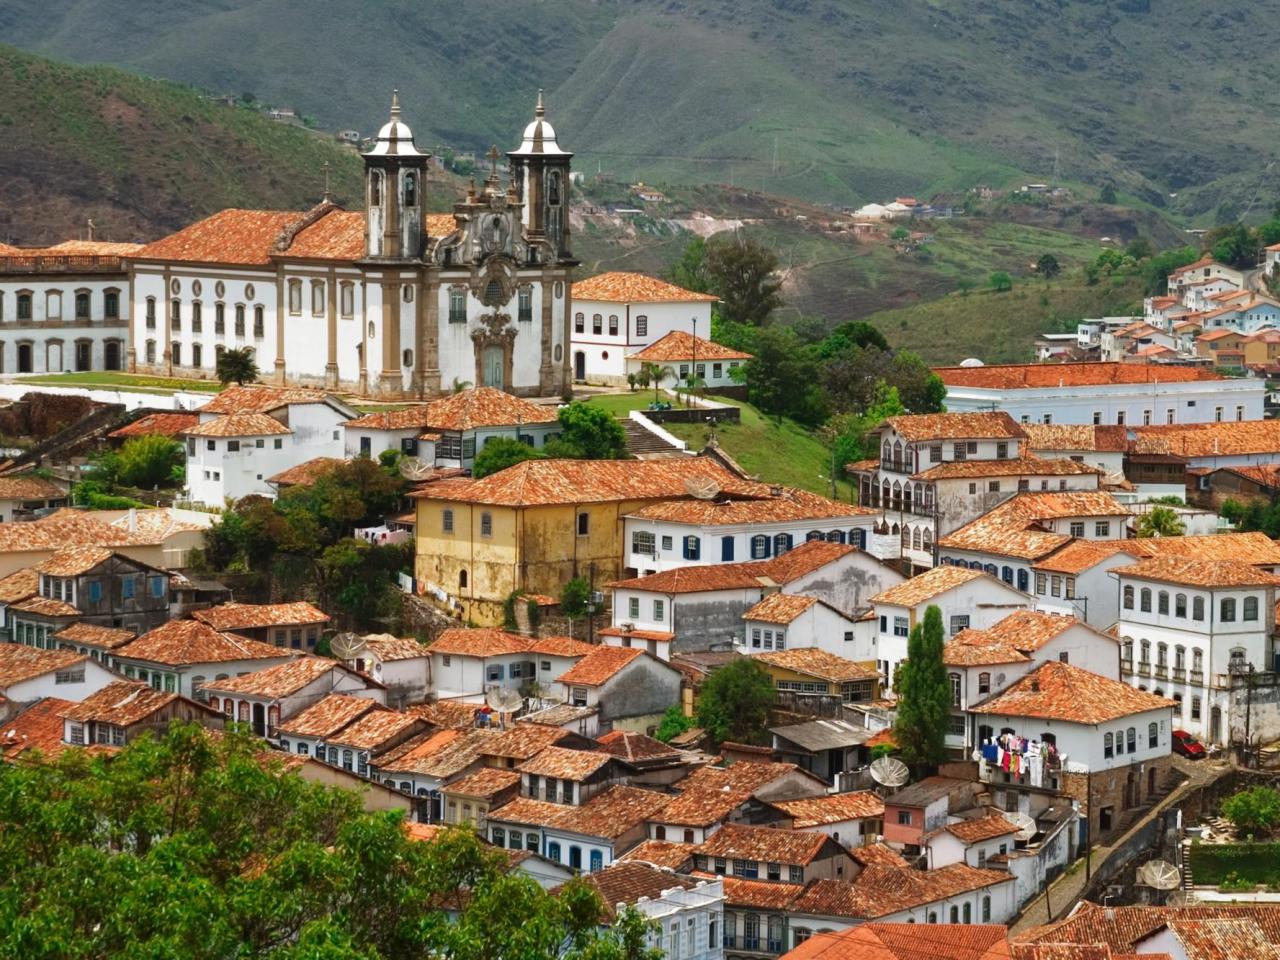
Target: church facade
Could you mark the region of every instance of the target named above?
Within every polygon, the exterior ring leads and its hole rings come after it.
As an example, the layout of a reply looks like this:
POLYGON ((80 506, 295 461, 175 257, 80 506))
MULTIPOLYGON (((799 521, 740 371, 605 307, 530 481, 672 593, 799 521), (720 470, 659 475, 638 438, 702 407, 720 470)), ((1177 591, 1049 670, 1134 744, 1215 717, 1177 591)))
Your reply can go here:
POLYGON ((131 325, 127 364, 132 371, 172 376, 211 376, 223 349, 252 348, 264 382, 332 388, 388 398, 427 397, 450 391, 459 383, 495 387, 519 395, 559 395, 571 384, 570 327, 572 258, 568 214, 571 154, 560 148, 539 97, 534 116, 517 148, 507 153, 509 181, 501 183, 496 149, 489 152, 490 174, 480 187, 472 186, 449 214, 427 214, 422 207, 429 155, 418 150, 395 97, 390 115, 365 161, 365 211, 346 211, 327 199, 306 212, 225 210, 140 249, 130 256, 131 325))

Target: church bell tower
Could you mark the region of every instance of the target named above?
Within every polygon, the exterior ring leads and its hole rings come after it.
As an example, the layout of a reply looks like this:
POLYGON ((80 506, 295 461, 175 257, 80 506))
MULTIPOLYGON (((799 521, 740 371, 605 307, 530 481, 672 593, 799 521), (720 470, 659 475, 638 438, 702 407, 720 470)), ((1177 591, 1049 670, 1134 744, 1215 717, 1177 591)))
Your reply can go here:
POLYGON ((568 218, 571 153, 562 150, 557 142, 555 130, 546 119, 542 91, 539 90, 534 120, 525 127, 521 145, 508 153, 512 181, 523 204, 523 223, 526 235, 531 245, 541 242, 549 249, 548 262, 572 262, 568 218))
POLYGON ((397 90, 393 94, 389 121, 380 129, 375 146, 364 155, 366 191, 366 257, 373 259, 416 260, 422 256, 425 242, 423 213, 425 178, 429 154, 417 151, 410 128, 402 120, 397 90))

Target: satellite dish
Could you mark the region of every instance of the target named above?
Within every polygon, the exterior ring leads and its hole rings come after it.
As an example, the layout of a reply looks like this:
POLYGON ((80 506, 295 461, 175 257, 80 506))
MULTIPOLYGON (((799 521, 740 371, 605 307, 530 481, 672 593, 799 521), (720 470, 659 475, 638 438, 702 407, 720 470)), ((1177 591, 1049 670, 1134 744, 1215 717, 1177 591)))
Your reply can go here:
POLYGON ((435 467, 416 457, 404 457, 399 461, 398 470, 405 479, 416 482, 428 480, 435 471, 435 467))
POLYGON ((1146 862, 1139 867, 1136 873, 1136 882, 1141 885, 1149 886, 1158 890, 1173 890, 1181 886, 1182 878, 1177 868, 1167 861, 1159 859, 1146 862))
POLYGON ((963 368, 972 368, 985 366, 984 362, 977 358, 967 358, 958 365, 963 368))
POLYGON ((346 661, 354 659, 366 649, 367 644, 366 639, 350 632, 335 635, 330 642, 330 650, 336 658, 346 661))
POLYGON ((1028 814, 1021 812, 1005 812, 1004 816, 1017 830, 1015 840, 1027 841, 1031 839, 1037 831, 1036 821, 1028 814))
POLYGON ((715 480, 709 477, 691 477, 686 479, 684 484, 686 492, 695 499, 704 500, 710 500, 720 493, 721 487, 715 480))
POLYGON ((895 788, 905 785, 910 779, 910 771, 906 764, 894 757, 885 756, 874 760, 869 767, 872 778, 876 783, 886 787, 895 788))
POLYGON ((524 703, 524 699, 518 691, 502 687, 494 687, 486 693, 485 700, 487 705, 493 710, 500 713, 510 713, 519 709, 524 703))

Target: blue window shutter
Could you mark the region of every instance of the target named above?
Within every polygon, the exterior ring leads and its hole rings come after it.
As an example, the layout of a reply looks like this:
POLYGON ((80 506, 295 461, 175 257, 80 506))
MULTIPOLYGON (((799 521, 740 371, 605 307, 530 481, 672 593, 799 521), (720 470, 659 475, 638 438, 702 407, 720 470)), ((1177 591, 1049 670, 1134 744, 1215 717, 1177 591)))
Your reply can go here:
POLYGON ((1017 583, 1018 589, 1024 592, 1027 592, 1029 587, 1029 575, 1025 569, 1019 569, 1017 572, 1017 583))
POLYGON ((734 560, 734 537, 725 535, 722 539, 722 545, 721 556, 722 562, 730 562, 734 560))
POLYGON ((785 543, 786 545, 786 551, 790 551, 793 547, 794 544, 793 535, 789 533, 785 535, 786 539, 785 543))
POLYGON ((682 551, 684 559, 692 559, 691 554, 691 539, 686 536, 682 540, 683 551, 682 551))

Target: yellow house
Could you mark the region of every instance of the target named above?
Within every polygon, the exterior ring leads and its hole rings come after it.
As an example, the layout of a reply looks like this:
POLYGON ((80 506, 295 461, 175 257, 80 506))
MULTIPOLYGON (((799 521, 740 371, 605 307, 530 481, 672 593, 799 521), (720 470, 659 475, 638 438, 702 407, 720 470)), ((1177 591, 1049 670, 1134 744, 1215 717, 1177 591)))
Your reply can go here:
POLYGON ((798 699, 808 696, 838 696, 845 702, 865 702, 878 699, 880 695, 878 670, 874 665, 857 663, 814 647, 802 647, 756 654, 751 657, 768 673, 778 691, 784 694, 792 694, 798 699))
POLYGON ((529 460, 481 479, 454 478, 428 483, 411 495, 416 499, 416 543, 415 574, 419 591, 478 625, 498 625, 504 621, 504 603, 515 591, 558 597, 565 582, 576 576, 588 577, 598 588, 622 574, 624 516, 652 503, 692 497, 690 491, 713 481, 723 493, 756 496, 769 489, 733 473, 709 456, 643 461, 529 460))

